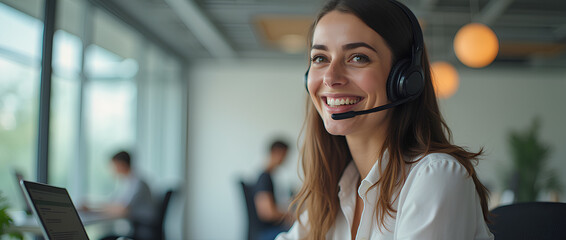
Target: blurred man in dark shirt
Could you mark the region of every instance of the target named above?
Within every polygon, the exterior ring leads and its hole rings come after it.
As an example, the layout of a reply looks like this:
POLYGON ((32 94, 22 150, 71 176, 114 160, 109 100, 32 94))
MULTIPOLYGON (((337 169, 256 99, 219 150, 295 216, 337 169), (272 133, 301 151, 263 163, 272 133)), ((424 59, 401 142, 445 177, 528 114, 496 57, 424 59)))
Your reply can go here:
POLYGON ((292 221, 292 217, 288 212, 279 210, 274 195, 274 188, 271 175, 275 169, 283 163, 286 157, 288 149, 288 145, 284 141, 276 140, 271 145, 268 163, 264 171, 259 177, 255 189, 254 200, 257 214, 262 226, 260 226, 261 230, 259 236, 259 240, 268 239, 274 239, 278 233, 288 230, 292 221))

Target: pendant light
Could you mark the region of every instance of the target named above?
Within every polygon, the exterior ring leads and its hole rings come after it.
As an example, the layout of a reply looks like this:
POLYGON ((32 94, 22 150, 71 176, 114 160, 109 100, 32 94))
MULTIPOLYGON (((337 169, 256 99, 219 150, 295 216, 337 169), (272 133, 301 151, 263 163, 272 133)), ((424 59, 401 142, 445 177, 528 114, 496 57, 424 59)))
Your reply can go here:
MULTIPOLYGON (((454 50, 459 61, 469 67, 476 68, 481 68, 487 66, 495 60, 499 50, 499 41, 494 31, 486 25, 480 23, 472 22, 462 27, 456 34, 454 40, 454 50)), ((472 1, 470 1, 470 9, 472 9, 472 1)), ((475 6, 477 7, 477 2, 475 2, 475 6)))

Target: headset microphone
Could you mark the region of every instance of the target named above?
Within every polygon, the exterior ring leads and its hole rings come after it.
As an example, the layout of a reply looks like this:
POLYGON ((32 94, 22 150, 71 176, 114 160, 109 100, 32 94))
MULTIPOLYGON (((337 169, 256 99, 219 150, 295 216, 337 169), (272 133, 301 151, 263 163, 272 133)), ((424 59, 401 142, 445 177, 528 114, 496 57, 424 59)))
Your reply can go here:
POLYGON ((412 98, 406 98, 401 100, 397 101, 384 105, 370 109, 361 111, 351 111, 343 113, 332 114, 331 117, 334 120, 341 120, 355 117, 355 116, 367 114, 385 110, 391 108, 392 108, 412 100, 412 98))

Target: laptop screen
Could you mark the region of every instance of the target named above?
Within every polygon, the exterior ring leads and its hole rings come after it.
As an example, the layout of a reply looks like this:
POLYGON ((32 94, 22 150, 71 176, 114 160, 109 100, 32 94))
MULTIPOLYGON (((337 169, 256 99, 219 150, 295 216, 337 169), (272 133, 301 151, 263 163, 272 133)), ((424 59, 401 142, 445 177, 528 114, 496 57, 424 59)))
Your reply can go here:
POLYGON ((66 189, 38 183, 26 181, 21 181, 22 186, 26 192, 26 197, 33 207, 33 211, 41 223, 44 235, 47 239, 56 240, 79 240, 88 239, 85 229, 66 189))

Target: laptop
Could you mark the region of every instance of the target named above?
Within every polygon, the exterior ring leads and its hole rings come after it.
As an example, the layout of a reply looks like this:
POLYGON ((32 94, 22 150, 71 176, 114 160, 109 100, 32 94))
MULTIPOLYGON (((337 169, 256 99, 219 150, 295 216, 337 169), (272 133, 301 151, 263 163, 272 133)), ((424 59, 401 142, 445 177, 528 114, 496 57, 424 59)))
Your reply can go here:
POLYGON ((66 189, 39 183, 21 180, 20 184, 25 193, 26 200, 32 207, 33 212, 41 226, 44 237, 49 240, 83 240, 88 239, 87 233, 75 207, 66 189))

